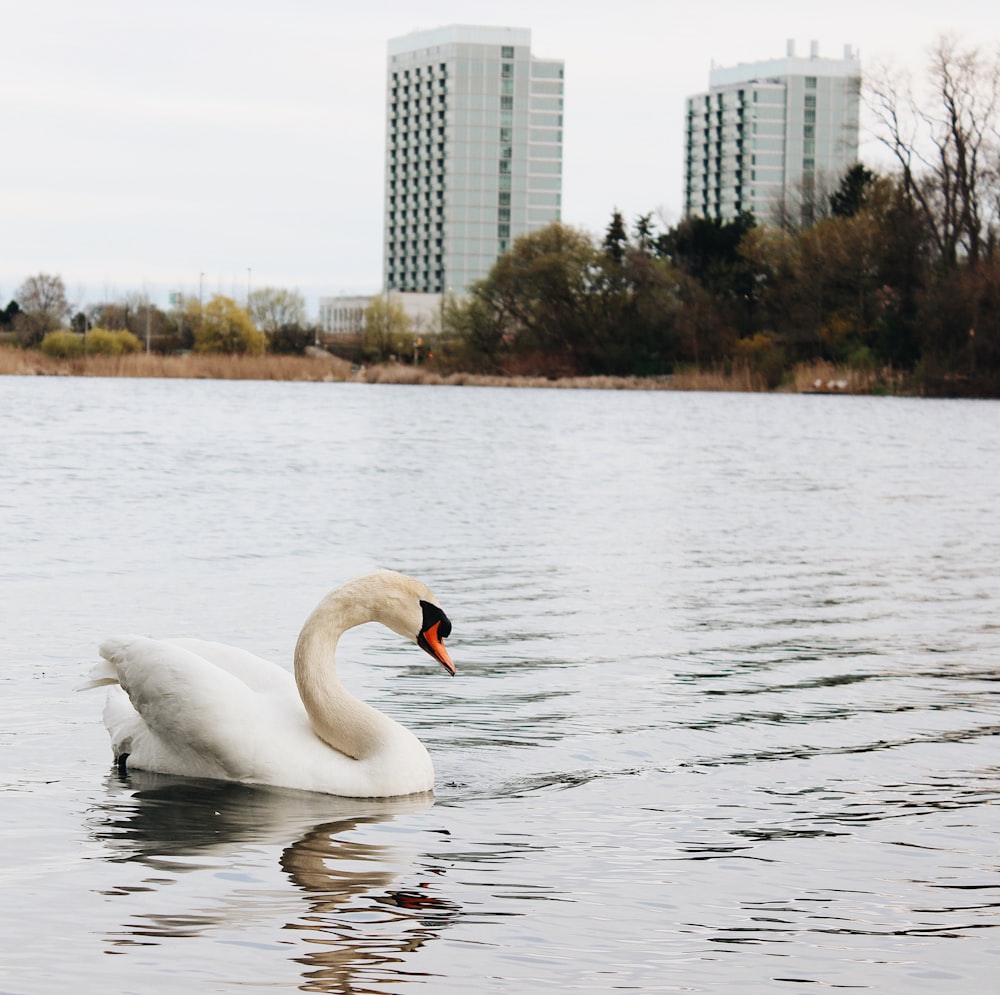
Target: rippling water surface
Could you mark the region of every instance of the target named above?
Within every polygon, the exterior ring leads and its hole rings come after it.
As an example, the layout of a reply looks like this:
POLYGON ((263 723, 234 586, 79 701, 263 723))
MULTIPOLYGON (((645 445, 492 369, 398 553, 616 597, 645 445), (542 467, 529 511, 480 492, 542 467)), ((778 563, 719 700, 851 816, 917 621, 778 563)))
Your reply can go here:
POLYGON ((1000 612, 1000 404, 838 397, 490 390, 346 385, 3 378, 0 382, 0 740, 4 759, 0 797, 0 991, 12 993, 287 990, 330 992, 741 991, 843 988, 889 992, 995 992, 1000 964, 1000 612), (98 692, 74 694, 102 636, 122 631, 209 636, 288 662, 300 623, 326 589, 374 566, 393 566, 428 581, 453 620, 454 680, 392 635, 367 626, 342 640, 340 670, 352 689, 416 730, 435 756, 437 798, 365 802, 112 771, 98 692))

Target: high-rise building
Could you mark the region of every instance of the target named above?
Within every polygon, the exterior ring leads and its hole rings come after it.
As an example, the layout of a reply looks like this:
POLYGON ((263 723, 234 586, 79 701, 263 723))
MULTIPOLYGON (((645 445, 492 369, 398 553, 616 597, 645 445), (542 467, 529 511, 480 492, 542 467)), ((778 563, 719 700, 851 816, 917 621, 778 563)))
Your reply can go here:
POLYGON ((563 106, 563 61, 533 57, 529 29, 454 25, 395 38, 388 43, 384 248, 384 285, 386 290, 460 294, 474 281, 486 276, 494 262, 520 236, 561 217, 563 106))
POLYGON ((759 221, 812 220, 815 199, 835 189, 844 173, 857 162, 859 141, 860 59, 847 46, 842 59, 820 58, 817 43, 812 41, 809 58, 795 56, 794 43, 788 42, 786 58, 710 70, 709 90, 687 99, 685 153, 685 215, 731 220, 743 211, 752 211, 759 221))

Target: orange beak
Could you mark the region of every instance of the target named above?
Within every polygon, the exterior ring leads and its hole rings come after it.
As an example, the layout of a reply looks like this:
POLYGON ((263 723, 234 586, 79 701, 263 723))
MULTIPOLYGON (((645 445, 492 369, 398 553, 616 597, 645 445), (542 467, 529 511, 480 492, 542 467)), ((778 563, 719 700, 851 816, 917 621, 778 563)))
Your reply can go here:
POLYGON ((454 676, 456 671, 455 667, 439 635, 440 619, 421 632, 418 637, 418 645, 443 665, 450 675, 454 676))

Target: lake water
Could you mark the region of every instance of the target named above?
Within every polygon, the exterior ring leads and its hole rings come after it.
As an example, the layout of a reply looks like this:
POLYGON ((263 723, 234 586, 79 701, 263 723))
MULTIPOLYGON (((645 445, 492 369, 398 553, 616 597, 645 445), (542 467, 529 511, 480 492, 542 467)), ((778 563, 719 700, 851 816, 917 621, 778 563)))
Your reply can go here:
POLYGON ((1000 991, 1000 403, 909 399, 0 377, 0 742, 4 759, 0 795, 0 992, 17 993, 302 991, 352 993, 868 990, 891 993, 1000 991), (287 664, 302 620, 328 588, 376 566, 392 566, 427 581, 452 619, 456 678, 390 633, 366 626, 343 639, 338 662, 345 684, 419 733, 435 759, 436 799, 364 802, 112 771, 100 691, 75 693, 104 635, 130 631, 223 639, 287 664))

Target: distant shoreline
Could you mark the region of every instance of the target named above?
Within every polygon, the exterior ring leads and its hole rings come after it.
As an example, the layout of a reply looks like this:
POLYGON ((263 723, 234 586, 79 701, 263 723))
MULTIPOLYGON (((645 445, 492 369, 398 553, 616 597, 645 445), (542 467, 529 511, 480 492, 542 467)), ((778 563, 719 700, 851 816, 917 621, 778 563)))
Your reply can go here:
MULTIPOLYGON (((327 382, 580 389, 769 392, 762 376, 745 367, 730 371, 691 369, 660 377, 620 376, 576 376, 553 378, 540 376, 443 373, 431 368, 399 364, 359 367, 332 355, 295 356, 271 354, 260 356, 209 354, 166 355, 141 353, 116 356, 97 355, 67 359, 52 358, 36 350, 0 348, 0 375, 55 376, 327 382)), ((884 374, 848 370, 828 364, 816 363, 794 370, 791 381, 773 392, 840 394, 912 394, 900 379, 887 382, 884 374)))

